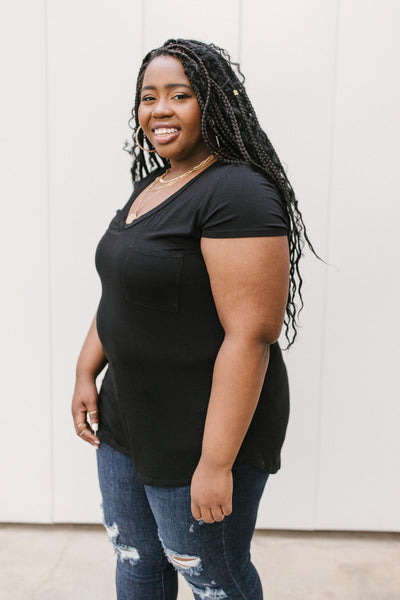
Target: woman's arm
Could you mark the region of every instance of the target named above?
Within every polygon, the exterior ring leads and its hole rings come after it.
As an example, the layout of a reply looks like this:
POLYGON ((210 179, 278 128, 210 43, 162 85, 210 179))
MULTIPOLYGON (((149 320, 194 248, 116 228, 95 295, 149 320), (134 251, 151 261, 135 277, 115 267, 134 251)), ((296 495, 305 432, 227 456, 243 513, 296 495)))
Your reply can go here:
POLYGON ((208 523, 221 520, 231 512, 232 484, 231 469, 255 411, 267 369, 269 356, 269 345, 277 340, 281 332, 288 294, 289 268, 289 254, 287 236, 271 237, 220 239, 202 238, 201 247, 209 275, 214 299, 220 320, 225 332, 225 337, 216 359, 211 392, 204 433, 201 458, 192 479, 192 512, 194 517, 208 523))
POLYGON ((79 356, 76 369, 76 381, 72 404, 72 412, 76 433, 84 440, 97 447, 100 442, 94 433, 98 428, 98 419, 96 378, 107 363, 97 331, 95 315, 79 356), (88 427, 87 420, 88 413, 91 427, 88 427))

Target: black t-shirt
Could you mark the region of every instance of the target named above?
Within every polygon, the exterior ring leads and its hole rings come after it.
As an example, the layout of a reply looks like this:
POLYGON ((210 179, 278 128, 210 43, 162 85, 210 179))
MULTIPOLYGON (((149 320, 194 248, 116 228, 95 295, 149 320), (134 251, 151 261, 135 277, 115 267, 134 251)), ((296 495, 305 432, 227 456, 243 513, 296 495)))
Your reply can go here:
MULTIPOLYGON (((215 359, 224 338, 224 332, 217 315, 206 267, 200 249, 200 237, 223 238, 287 235, 287 223, 274 186, 261 175, 246 165, 226 165, 216 162, 160 204, 128 225, 125 220, 133 200, 160 172, 154 172, 135 185, 133 193, 125 207, 117 212, 97 248, 96 265, 102 284, 102 295, 97 314, 97 329, 109 365, 99 393, 100 440, 131 456, 136 474, 147 485, 172 486, 188 485, 199 459, 215 359)), ((271 345, 269 366, 256 411, 237 458, 237 462, 248 462, 272 474, 280 468, 280 452, 286 430, 289 408, 289 397, 287 375, 278 343, 271 345)))

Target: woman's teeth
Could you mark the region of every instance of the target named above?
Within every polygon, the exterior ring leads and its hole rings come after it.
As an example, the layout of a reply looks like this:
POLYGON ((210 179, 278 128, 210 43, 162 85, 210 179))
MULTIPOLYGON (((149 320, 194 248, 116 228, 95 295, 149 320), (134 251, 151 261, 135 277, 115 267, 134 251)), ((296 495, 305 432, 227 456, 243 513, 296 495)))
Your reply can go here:
POLYGON ((174 133, 178 131, 178 129, 174 128, 158 128, 154 130, 154 134, 159 136, 160 135, 168 135, 174 133))

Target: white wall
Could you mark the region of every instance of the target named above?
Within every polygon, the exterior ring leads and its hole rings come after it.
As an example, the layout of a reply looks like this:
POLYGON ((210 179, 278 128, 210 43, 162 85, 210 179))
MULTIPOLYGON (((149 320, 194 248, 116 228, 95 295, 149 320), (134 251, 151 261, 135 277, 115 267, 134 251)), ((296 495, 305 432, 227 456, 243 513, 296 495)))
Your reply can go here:
POLYGON ((50 392, 51 359, 50 354, 50 321, 48 245, 49 219, 48 171, 46 42, 44 4, 39 2, 15 3, 10 0, 0 4, 0 56, 2 89, 0 94, 1 188, 0 252, 1 258, 0 299, 1 379, 0 442, 1 520, 48 521, 52 514, 52 406, 50 392))
POLYGON ((0 462, 1 470, 0 520, 38 522, 97 522, 100 517, 94 450, 76 439, 69 411, 76 357, 98 301, 100 288, 93 262, 96 243, 116 209, 125 203, 130 190, 129 156, 120 150, 130 133, 127 123, 133 101, 136 73, 142 54, 171 36, 192 37, 217 43, 241 61, 250 94, 260 118, 287 168, 301 205, 311 238, 322 256, 334 267, 326 267, 307 255, 303 266, 306 303, 299 340, 286 358, 291 378, 292 412, 281 473, 270 479, 261 507, 258 526, 274 528, 400 530, 399 501, 400 442, 397 433, 400 411, 395 387, 396 343, 400 332, 395 313, 398 293, 396 231, 400 216, 397 159, 400 53, 400 7, 395 0, 333 0, 229 1, 173 1, 43 0, 0 3, 2 89, 1 100, 2 219, 0 244, 2 261, 0 329, 2 374, 0 462))

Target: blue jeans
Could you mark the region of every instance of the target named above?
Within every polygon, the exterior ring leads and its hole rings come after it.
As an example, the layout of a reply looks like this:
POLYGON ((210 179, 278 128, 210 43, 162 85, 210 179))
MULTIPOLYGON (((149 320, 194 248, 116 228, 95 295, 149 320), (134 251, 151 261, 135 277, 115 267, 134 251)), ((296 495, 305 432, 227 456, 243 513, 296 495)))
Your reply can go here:
POLYGON ((181 573, 190 586, 196 600, 262 600, 262 590, 259 577, 250 559, 250 544, 254 529, 259 503, 268 475, 256 467, 245 465, 236 465, 233 470, 233 512, 221 522, 206 524, 193 518, 190 505, 190 486, 178 487, 159 487, 143 485, 135 476, 130 458, 102 442, 97 453, 99 480, 103 500, 104 524, 117 556, 116 578, 117 600, 177 600, 177 570, 181 573))

